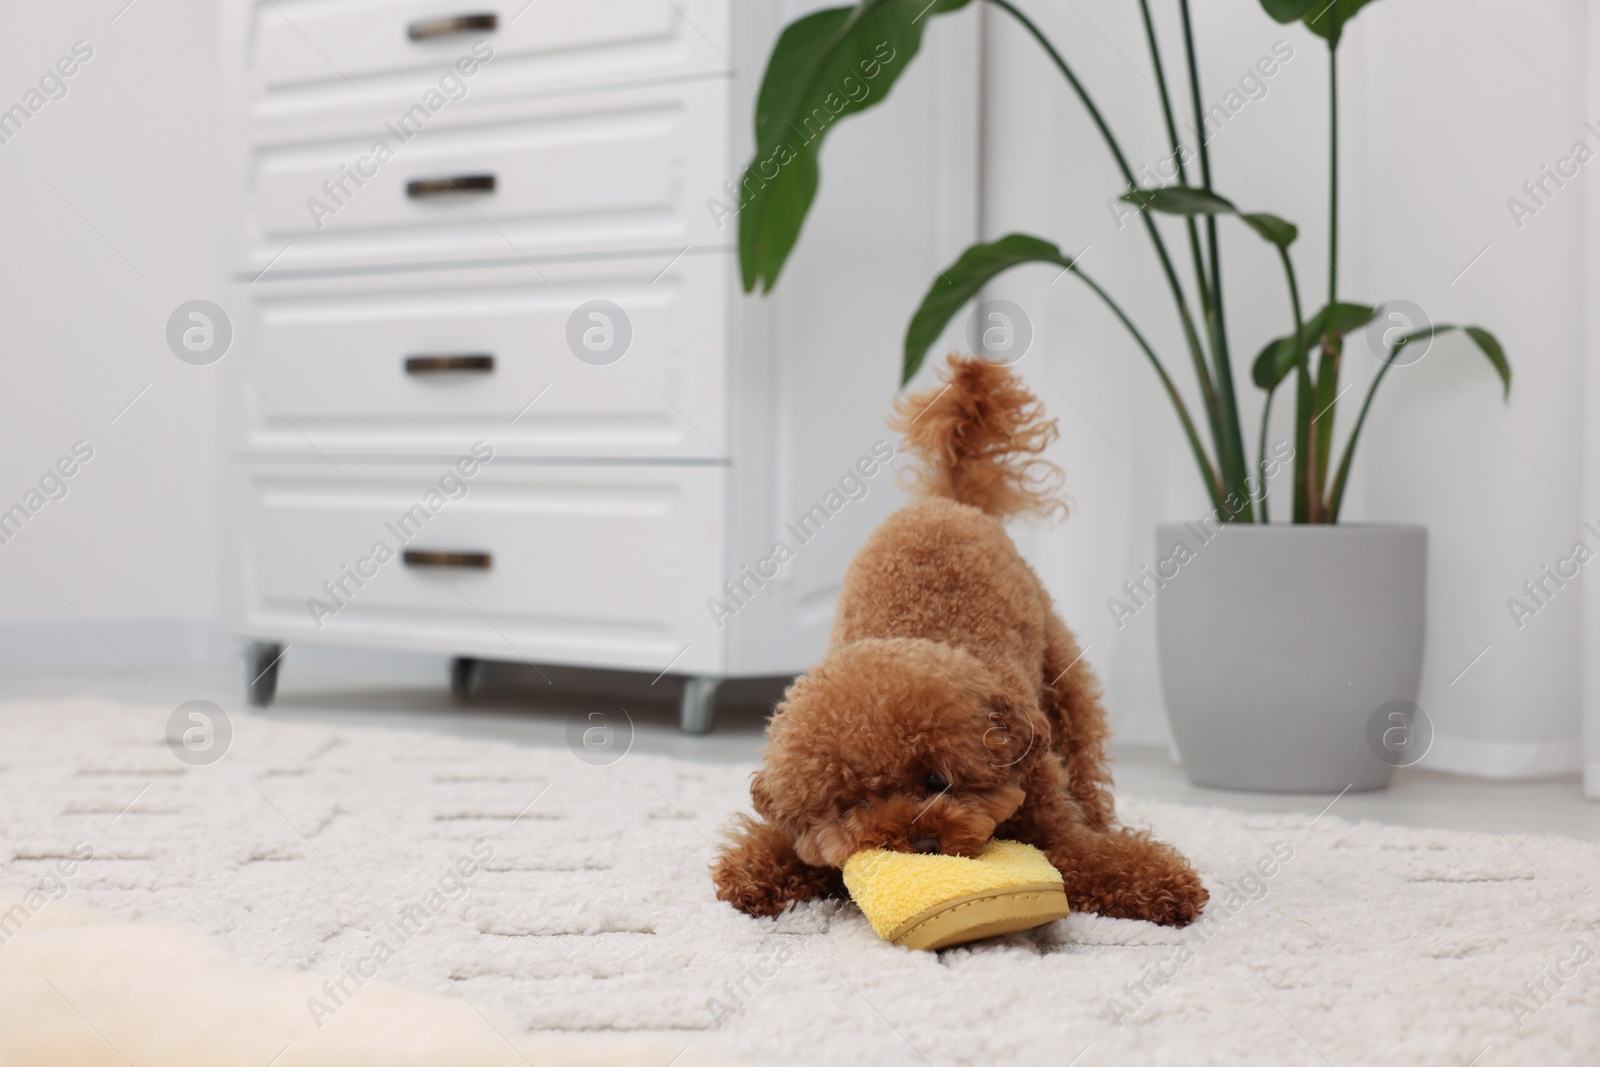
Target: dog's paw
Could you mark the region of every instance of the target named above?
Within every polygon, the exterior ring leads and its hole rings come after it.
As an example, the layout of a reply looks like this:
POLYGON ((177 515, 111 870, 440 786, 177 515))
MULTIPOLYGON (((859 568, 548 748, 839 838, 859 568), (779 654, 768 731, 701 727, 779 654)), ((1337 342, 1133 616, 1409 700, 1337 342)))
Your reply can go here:
POLYGON ((1124 892, 1111 895, 1081 896, 1069 900, 1075 910, 1095 913, 1110 918, 1136 919, 1167 926, 1184 927, 1195 921, 1202 913, 1210 894, 1202 887, 1195 891, 1174 893, 1166 890, 1151 892, 1124 892))
POLYGON ((1123 841, 1123 846, 1142 848, 1144 863, 1130 865, 1124 852, 1117 852, 1117 863, 1088 872, 1081 867, 1063 869, 1070 902, 1075 910, 1093 912, 1107 917, 1136 919, 1174 927, 1188 926, 1203 914, 1209 895, 1198 874, 1167 846, 1152 841, 1141 835, 1132 835, 1123 841))
POLYGON ((1188 925, 1200 917, 1209 899, 1209 893, 1196 872, 1186 869, 1150 872, 1117 901, 1127 917, 1141 919, 1162 925, 1181 927, 1188 925))
POLYGON ((752 916, 767 917, 778 915, 792 905, 810 899, 843 893, 843 884, 838 869, 812 867, 799 860, 789 839, 770 824, 743 816, 733 826, 711 871, 717 898, 752 916))
POLYGON ((748 884, 724 884, 719 881, 717 888, 717 898, 730 904, 738 910, 754 917, 762 918, 780 915, 795 901, 776 886, 748 884))
POLYGON ((1198 883, 1198 878, 1194 886, 1162 892, 1157 898, 1151 901, 1146 914, 1139 917, 1158 924, 1179 927, 1187 926, 1200 917, 1209 899, 1209 892, 1198 883))

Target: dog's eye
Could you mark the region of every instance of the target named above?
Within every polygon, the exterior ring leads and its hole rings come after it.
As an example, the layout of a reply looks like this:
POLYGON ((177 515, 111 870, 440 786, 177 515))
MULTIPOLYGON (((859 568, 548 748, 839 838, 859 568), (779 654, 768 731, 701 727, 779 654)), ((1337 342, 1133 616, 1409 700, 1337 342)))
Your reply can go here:
POLYGON ((946 778, 937 772, 931 772, 923 779, 923 784, 926 790, 933 793, 942 793, 950 789, 950 784, 946 778))

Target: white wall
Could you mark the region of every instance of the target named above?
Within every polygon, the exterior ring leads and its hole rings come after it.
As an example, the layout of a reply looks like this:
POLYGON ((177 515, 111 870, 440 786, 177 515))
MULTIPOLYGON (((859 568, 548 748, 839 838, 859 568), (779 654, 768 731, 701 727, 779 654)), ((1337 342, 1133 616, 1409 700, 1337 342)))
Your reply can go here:
POLYGON ((1428 523, 1431 532, 1429 661, 1422 701, 1440 722, 1439 763, 1506 774, 1576 769, 1578 765, 1581 599, 1576 588, 1561 590, 1519 629, 1506 605, 1541 568, 1567 554, 1581 533, 1584 335, 1583 184, 1596 180, 1586 171, 1518 230, 1505 202, 1582 137, 1599 150, 1600 137, 1585 130, 1586 5, 1564 2, 1539 5, 1485 4, 1484 17, 1436 4, 1396 4, 1368 29, 1363 68, 1368 84, 1367 250, 1365 273, 1374 292, 1409 291, 1445 321, 1484 321, 1506 341, 1516 372, 1509 406, 1475 354, 1458 339, 1396 380, 1372 439, 1367 472, 1372 515, 1428 523), (1431 38, 1440 61, 1412 64, 1419 35, 1431 38), (1381 192, 1398 180, 1409 193, 1406 204, 1381 192), (1487 645, 1487 655, 1452 687, 1451 680, 1487 645), (1452 279, 1487 246, 1483 259, 1452 285, 1452 279), (1443 187, 1447 195, 1431 199, 1429 186, 1443 187))
POLYGON ((213 176, 216 64, 214 5, 202 1, 98 0, 81 4, 7 4, 0 7, 0 109, 19 102, 57 59, 83 40, 94 54, 66 83, 67 95, 44 104, 9 143, 0 144, 0 382, 0 509, 20 501, 50 465, 81 438, 94 448, 94 458, 68 482, 68 495, 47 505, 0 552, 0 667, 77 663, 118 664, 214 654, 215 495, 214 369, 184 365, 163 341, 167 317, 178 304, 197 297, 221 299, 213 280, 213 176), (118 412, 148 384, 148 390, 118 418, 118 412), (93 619, 103 639, 78 614, 93 619))
MULTIPOLYGON (((1462 337, 1443 338, 1419 364, 1392 372, 1377 399, 1359 456, 1344 518, 1425 523, 1430 529, 1429 634, 1421 702, 1440 734, 1429 765, 1494 775, 1550 773, 1580 766, 1580 594, 1567 588, 1518 630, 1505 603, 1579 537, 1583 449, 1584 195, 1589 169, 1518 230, 1505 201, 1582 136, 1600 150, 1600 135, 1585 132, 1587 29, 1585 7, 1571 0, 1531 8, 1504 0, 1461 6, 1434 0, 1387 0, 1365 8, 1342 44, 1342 299, 1373 303, 1402 296, 1421 304, 1437 322, 1481 322, 1504 341, 1515 371, 1511 401, 1503 404, 1490 367, 1462 337)), ((1079 508, 1065 528, 1032 535, 1031 551, 1110 689, 1112 710, 1123 738, 1155 740, 1166 737, 1154 657, 1154 613, 1142 611, 1119 632, 1104 604, 1150 557, 1154 522, 1197 515, 1206 508, 1191 459, 1152 374, 1120 328, 1075 280, 1032 267, 1000 285, 1034 315, 1040 348, 1023 366, 1062 421, 1059 456, 1079 508)), ((1105 202, 1122 183, 1082 110, 1036 45, 1003 13, 990 9, 986 232, 1022 229, 1056 240, 1122 300, 1164 354, 1173 377, 1192 382, 1174 316, 1140 225, 1117 227, 1105 202)), ((1275 211, 1299 223, 1303 236, 1294 254, 1308 314, 1326 297, 1326 46, 1300 27, 1273 24, 1253 0, 1215 0, 1195 6, 1203 99, 1211 105, 1281 39, 1295 54, 1211 142, 1217 188, 1246 208, 1275 211)), ((1096 96, 1135 167, 1168 153, 1137 6, 1110 0, 1085 0, 1073 5, 1026 4, 1096 96)), ((1223 226, 1228 326, 1252 451, 1261 407, 1247 367, 1265 341, 1290 327, 1281 273, 1265 247, 1238 226, 1223 226)), ((1377 363, 1358 337, 1350 345, 1336 440, 1343 440, 1377 363)), ((1190 113, 1175 20, 1159 25, 1181 115, 1190 113)), ((1289 437, 1291 403, 1279 402, 1273 439, 1289 437)), ((1175 258, 1189 259, 1177 226, 1167 236, 1175 258)))
MULTIPOLYGON (((1600 619, 1600 583, 1588 582, 1583 591, 1583 617, 1592 621, 1584 627, 1581 649, 1584 732, 1584 787, 1586 796, 1600 797, 1600 657, 1595 646, 1600 629, 1592 620, 1600 619)), ((1585 419, 1583 515, 1600 517, 1600 418, 1585 419)), ((1584 266, 1586 280, 1600 279, 1600 183, 1589 181, 1583 191, 1585 199, 1584 235, 1586 242, 1584 266)), ((1587 53, 1590 58, 1586 75, 1586 114, 1600 117, 1600 26, 1600 19, 1590 19, 1586 30, 1587 53)), ((1600 412, 1600 375, 1588 368, 1586 359, 1581 389, 1585 412, 1600 412)), ((1600 337, 1600 302, 1589 301, 1586 319, 1586 340, 1591 344, 1600 337)))

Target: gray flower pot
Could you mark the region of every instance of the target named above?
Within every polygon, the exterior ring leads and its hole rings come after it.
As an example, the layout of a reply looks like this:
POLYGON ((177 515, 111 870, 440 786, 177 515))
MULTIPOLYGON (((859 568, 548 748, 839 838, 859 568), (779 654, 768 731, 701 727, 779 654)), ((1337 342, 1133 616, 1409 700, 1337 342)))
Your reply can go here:
POLYGON ((1388 723, 1414 724, 1409 713, 1397 718, 1394 709, 1414 709, 1420 680, 1425 630, 1426 529, 1418 526, 1359 524, 1333 526, 1209 525, 1166 523, 1158 528, 1157 561, 1143 584, 1155 600, 1160 668, 1169 721, 1187 774, 1196 785, 1243 790, 1320 793, 1384 788, 1395 765, 1415 761, 1395 757, 1388 723))

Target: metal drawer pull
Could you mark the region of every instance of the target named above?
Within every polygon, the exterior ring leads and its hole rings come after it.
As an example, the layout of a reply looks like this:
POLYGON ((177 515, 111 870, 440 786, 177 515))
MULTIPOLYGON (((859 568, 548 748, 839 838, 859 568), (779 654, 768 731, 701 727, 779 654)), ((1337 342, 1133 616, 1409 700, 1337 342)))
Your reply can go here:
POLYGON ((450 195, 458 193, 477 192, 493 193, 496 189, 497 182, 495 174, 468 174, 456 176, 426 179, 415 179, 408 182, 406 188, 407 197, 414 199, 450 195))
POLYGON ((403 554, 403 562, 408 567, 431 568, 460 568, 486 570, 491 568, 491 555, 486 552, 460 551, 428 551, 407 549, 403 554))
POLYGON ((498 16, 494 13, 476 13, 412 21, 408 27, 408 35, 412 42, 478 31, 495 31, 498 25, 498 16))
POLYGON ((407 357, 404 362, 405 372, 412 375, 447 373, 487 373, 493 371, 495 362, 493 355, 479 354, 468 355, 421 355, 407 357))

